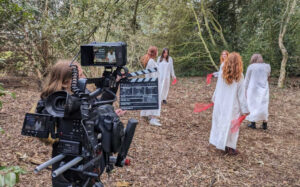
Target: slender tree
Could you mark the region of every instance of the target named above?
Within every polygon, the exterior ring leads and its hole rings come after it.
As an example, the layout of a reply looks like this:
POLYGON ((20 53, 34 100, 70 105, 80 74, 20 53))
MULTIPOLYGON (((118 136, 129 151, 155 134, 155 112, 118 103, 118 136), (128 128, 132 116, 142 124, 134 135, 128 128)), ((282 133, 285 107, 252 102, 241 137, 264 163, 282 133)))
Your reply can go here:
POLYGON ((287 24, 288 26, 292 14, 293 14, 295 6, 296 6, 296 0, 288 0, 287 3, 286 9, 282 17, 282 20, 280 26, 280 30, 278 39, 279 47, 281 51, 282 55, 282 59, 281 63, 280 74, 278 81, 278 87, 281 88, 284 86, 284 83, 286 75, 286 66, 288 58, 288 52, 285 46, 284 45, 283 40, 286 33, 287 28, 287 24))

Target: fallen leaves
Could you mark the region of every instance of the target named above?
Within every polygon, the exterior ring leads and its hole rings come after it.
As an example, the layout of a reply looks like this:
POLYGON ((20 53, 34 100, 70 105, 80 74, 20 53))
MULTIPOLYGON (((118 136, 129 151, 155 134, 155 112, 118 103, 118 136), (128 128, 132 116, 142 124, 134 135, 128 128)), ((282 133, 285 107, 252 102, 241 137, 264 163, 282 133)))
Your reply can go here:
MULTIPOLYGON (((258 129, 254 130, 246 128, 246 121, 241 125, 237 149, 241 152, 235 157, 229 156, 208 143, 210 133, 212 109, 194 115, 193 110, 195 103, 210 103, 217 79, 212 78, 210 86, 206 86, 206 78, 192 77, 194 78, 183 78, 170 88, 167 105, 162 105, 162 111, 160 119, 162 127, 150 126, 146 120, 140 118, 139 111, 128 111, 122 119, 124 123, 130 118, 137 118, 139 122, 128 156, 131 160, 131 166, 120 168, 115 168, 109 179, 105 172, 101 177, 105 186, 250 186, 254 184, 258 186, 299 186, 300 154, 300 129, 299 122, 300 90, 297 86, 286 89, 277 89, 275 84, 270 86, 270 101, 268 131, 263 131, 257 123, 258 129)), ((33 103, 37 101, 39 94, 35 87, 27 86, 20 86, 18 81, 14 80, 13 84, 14 88, 7 87, 8 90, 16 93, 16 100, 5 95, 4 106, 0 113, 0 126, 6 132, 0 135, 0 165, 21 165, 27 169, 28 173, 20 176, 19 186, 51 186, 50 170, 45 170, 36 175, 32 172, 36 165, 51 158, 51 146, 47 146, 35 138, 21 136, 21 129, 25 112, 29 111, 33 103)))

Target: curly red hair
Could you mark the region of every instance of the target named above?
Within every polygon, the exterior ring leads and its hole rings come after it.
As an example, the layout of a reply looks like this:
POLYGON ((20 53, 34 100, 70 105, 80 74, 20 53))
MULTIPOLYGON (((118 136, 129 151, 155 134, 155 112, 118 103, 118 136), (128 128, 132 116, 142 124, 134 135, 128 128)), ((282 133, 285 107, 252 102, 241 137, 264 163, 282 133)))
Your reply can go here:
POLYGON ((145 69, 150 58, 154 58, 153 59, 157 57, 158 50, 156 46, 150 46, 148 49, 147 54, 144 55, 141 59, 142 64, 145 69))
POLYGON ((242 58, 239 53, 235 52, 233 52, 229 54, 227 59, 224 63, 223 70, 223 78, 224 78, 226 83, 228 84, 232 84, 234 80, 235 81, 238 82, 242 77, 243 69, 243 65, 242 58))

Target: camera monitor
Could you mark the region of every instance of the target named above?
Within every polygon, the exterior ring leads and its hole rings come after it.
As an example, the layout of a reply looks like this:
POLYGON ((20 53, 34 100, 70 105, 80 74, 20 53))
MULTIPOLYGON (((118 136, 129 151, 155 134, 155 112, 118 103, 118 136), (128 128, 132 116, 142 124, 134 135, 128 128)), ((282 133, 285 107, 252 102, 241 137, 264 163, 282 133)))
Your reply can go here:
POLYGON ((126 43, 122 42, 113 42, 97 43, 95 42, 90 44, 84 45, 81 46, 81 65, 84 66, 117 66, 117 67, 126 65, 127 51, 126 47, 127 47, 126 43))
POLYGON ((22 131, 22 135, 31 136, 42 138, 47 138, 49 137, 50 129, 50 125, 53 125, 54 122, 52 117, 50 115, 42 114, 36 114, 26 113, 23 125, 22 131))

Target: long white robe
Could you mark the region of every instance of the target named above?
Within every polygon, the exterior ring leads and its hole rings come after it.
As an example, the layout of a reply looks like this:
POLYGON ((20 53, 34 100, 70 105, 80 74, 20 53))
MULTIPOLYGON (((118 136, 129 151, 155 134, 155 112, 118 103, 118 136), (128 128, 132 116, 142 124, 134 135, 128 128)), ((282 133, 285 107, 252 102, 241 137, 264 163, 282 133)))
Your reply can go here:
MULTIPOLYGON (((161 106, 161 98, 160 94, 159 94, 158 95, 159 99, 158 104, 159 102, 159 109, 153 110, 141 110, 141 111, 140 115, 143 116, 160 116, 161 106)), ((158 68, 158 66, 156 62, 151 58, 148 62, 146 68, 146 69, 155 68, 155 67, 158 68)), ((146 73, 145 78, 159 78, 159 68, 158 71, 153 73, 147 74, 146 73)), ((160 92, 160 83, 158 79, 158 93, 161 93, 160 92)))
POLYGON ((245 86, 246 90, 247 102, 250 113, 250 114, 246 119, 252 122, 255 122, 263 120, 268 120, 268 116, 269 94, 269 89, 268 78, 270 74, 271 70, 271 68, 269 64, 263 63, 255 63, 248 66, 247 72, 245 78, 245 86))
MULTIPOLYGON (((215 91, 212 100, 214 103, 212 122, 212 127, 211 129, 209 142, 214 145, 219 149, 225 150, 225 146, 232 147, 230 148, 236 149, 237 140, 238 140, 239 131, 234 133, 230 130, 232 126, 231 121, 239 118, 243 114, 248 112, 247 104, 246 102, 244 84, 243 85, 244 78, 242 77, 239 82, 234 82, 229 85, 224 80, 222 75, 223 73, 222 68, 218 74, 219 74, 215 91)), ((221 64, 221 68, 223 67, 221 64)))
POLYGON ((157 63, 159 66, 159 73, 160 77, 159 80, 160 82, 161 100, 167 100, 168 92, 169 92, 170 82, 170 77, 174 78, 176 77, 174 71, 173 60, 170 56, 167 62, 164 58, 161 63, 160 60, 160 56, 157 61, 157 63))

